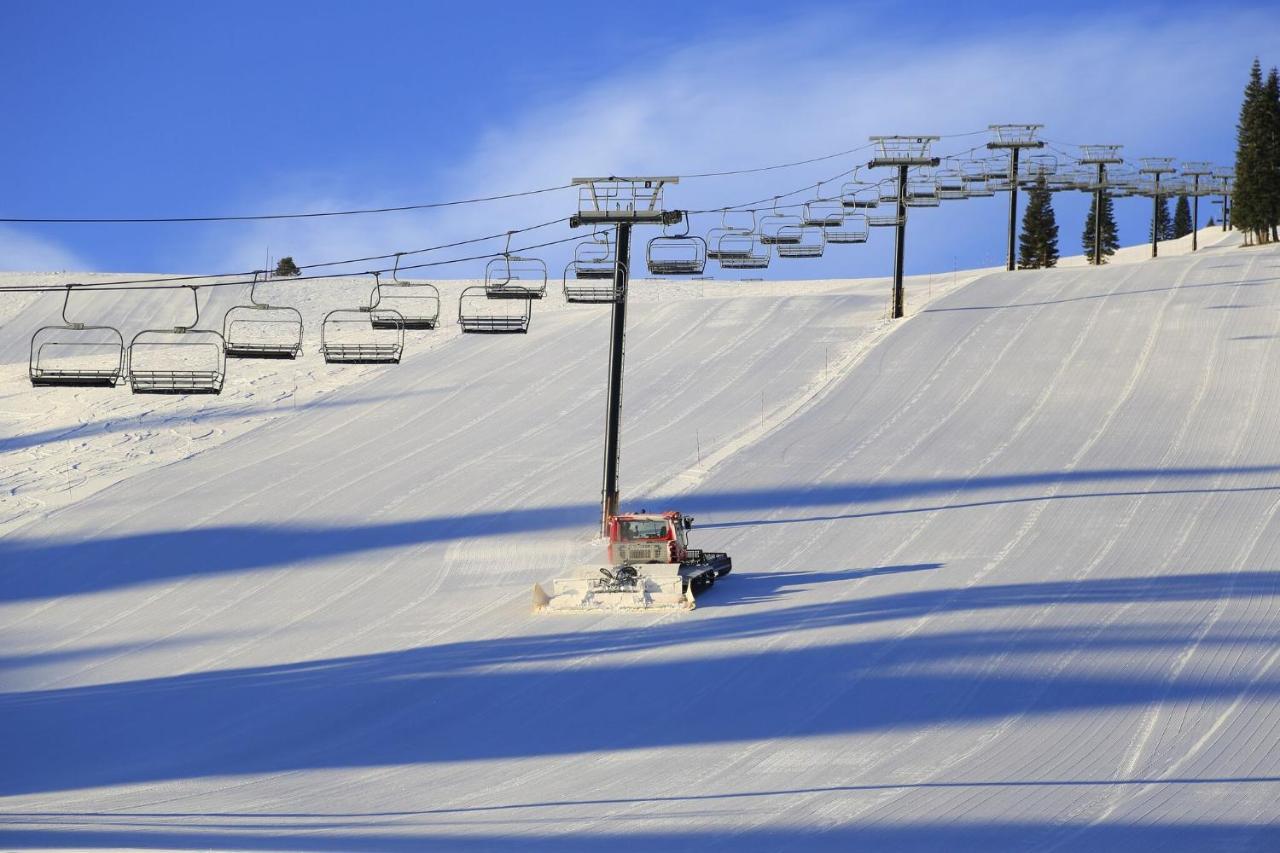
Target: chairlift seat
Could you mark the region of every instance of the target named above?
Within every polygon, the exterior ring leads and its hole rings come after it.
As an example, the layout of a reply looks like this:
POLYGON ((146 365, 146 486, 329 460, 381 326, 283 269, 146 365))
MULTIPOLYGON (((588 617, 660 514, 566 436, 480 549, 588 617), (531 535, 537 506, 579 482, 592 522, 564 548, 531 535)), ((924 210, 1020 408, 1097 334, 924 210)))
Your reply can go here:
POLYGON ((255 272, 249 293, 249 303, 234 306, 225 313, 222 334, 225 344, 225 356, 234 358, 294 359, 301 353, 303 338, 303 319, 299 309, 287 306, 271 305, 256 298, 256 289, 262 272, 255 272))
POLYGON ((400 326, 407 330, 431 330, 437 327, 441 301, 438 288, 433 283, 404 281, 397 280, 377 283, 372 303, 374 309, 370 312, 372 325, 379 329, 394 329, 400 326))
POLYGON ((135 335, 128 348, 129 379, 133 393, 164 394, 220 394, 225 380, 226 342, 220 332, 182 327, 144 330, 135 335))
POLYGON ((477 285, 465 288, 459 298, 458 323, 463 333, 527 333, 530 324, 532 299, 528 298, 494 298, 488 286, 477 285))
POLYGON ((302 315, 296 308, 261 304, 233 306, 224 316, 225 355, 232 358, 293 359, 299 355, 302 349, 303 325, 302 315))
POLYGON ((796 229, 801 232, 795 242, 781 242, 777 244, 777 252, 780 258, 814 258, 823 256, 827 240, 825 229, 816 227, 805 227, 796 229))
POLYGON ((545 263, 539 259, 505 255, 491 259, 486 266, 484 290, 489 298, 501 300, 510 299, 530 300, 543 298, 546 292, 547 272, 545 263))
POLYGON ((125 375, 125 346, 121 333, 113 327, 78 324, 40 328, 32 337, 29 365, 29 377, 33 386, 93 387, 115 387, 125 375))
POLYGON ((404 349, 404 323, 397 310, 388 308, 361 307, 354 309, 335 309, 324 316, 321 327, 321 353, 327 363, 363 364, 392 364, 400 362, 404 349), (381 315, 382 325, 375 323, 375 315, 381 315))
POLYGON ((646 248, 646 265, 650 274, 660 276, 702 275, 707 257, 707 244, 702 237, 682 235, 678 236, 662 235, 650 239, 646 248))

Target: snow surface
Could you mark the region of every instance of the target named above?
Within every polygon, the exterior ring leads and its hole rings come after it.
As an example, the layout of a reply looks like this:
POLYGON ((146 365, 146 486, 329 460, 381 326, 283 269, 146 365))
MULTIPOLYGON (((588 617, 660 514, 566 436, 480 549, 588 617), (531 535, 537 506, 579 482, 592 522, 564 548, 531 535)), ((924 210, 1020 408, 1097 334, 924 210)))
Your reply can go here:
MULTIPOLYGON (((412 334, 400 366, 325 366, 315 352, 315 326, 324 310, 364 298, 364 283, 279 284, 309 318, 307 350, 298 362, 233 361, 222 397, 162 398, 109 390, 31 389, 25 380, 27 339, 60 310, 55 297, 0 294, 0 847, 436 850, 987 850, 1278 849, 1280 456, 1273 414, 1280 405, 1280 250, 1242 249, 1206 230, 1201 253, 1144 261, 1136 248, 1109 267, 928 277, 909 281, 911 319, 885 323, 886 281, 637 283, 629 321, 622 467, 625 505, 696 514, 695 544, 731 552, 736 569, 688 614, 533 615, 529 589, 595 552, 608 309, 538 303, 529 336, 460 336, 447 321, 462 283, 443 283, 445 327, 412 334)), ((175 302, 116 294, 123 323, 172 325, 175 302)), ((213 318, 235 300, 220 293, 213 318)))

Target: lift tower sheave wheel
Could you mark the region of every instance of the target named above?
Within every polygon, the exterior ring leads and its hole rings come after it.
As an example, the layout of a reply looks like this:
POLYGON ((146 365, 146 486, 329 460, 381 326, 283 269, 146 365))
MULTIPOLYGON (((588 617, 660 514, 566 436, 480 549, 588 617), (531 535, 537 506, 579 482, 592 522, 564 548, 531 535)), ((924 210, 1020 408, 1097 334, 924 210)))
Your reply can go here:
POLYGON ((1043 148, 1045 142, 1035 139, 1036 133, 1044 126, 1036 124, 1006 124, 988 126, 993 138, 986 144, 989 150, 1009 150, 1009 191, 1010 195, 1008 221, 1007 270, 1014 271, 1016 267, 1016 237, 1019 176, 1019 157, 1022 149, 1034 149, 1043 148))
POLYGON ((877 156, 868 164, 868 168, 897 167, 897 214, 895 220, 895 264, 891 318, 898 319, 904 315, 903 267, 905 255, 906 187, 909 169, 913 167, 937 167, 941 159, 931 155, 930 150, 932 143, 939 140, 938 136, 897 136, 874 136, 869 139, 877 148, 877 156))
MULTIPOLYGON (((609 177, 572 178, 571 184, 579 187, 579 211, 570 217, 570 226, 574 228, 608 223, 615 225, 614 298, 612 302, 610 340, 601 526, 602 533, 607 531, 608 520, 617 514, 619 503, 619 469, 621 404, 623 387, 628 277, 630 266, 631 228, 638 224, 669 226, 683 222, 685 217, 682 211, 663 210, 662 193, 666 185, 679 183, 676 177, 609 177)), ((705 242, 702 246, 702 256, 705 261, 705 242)))

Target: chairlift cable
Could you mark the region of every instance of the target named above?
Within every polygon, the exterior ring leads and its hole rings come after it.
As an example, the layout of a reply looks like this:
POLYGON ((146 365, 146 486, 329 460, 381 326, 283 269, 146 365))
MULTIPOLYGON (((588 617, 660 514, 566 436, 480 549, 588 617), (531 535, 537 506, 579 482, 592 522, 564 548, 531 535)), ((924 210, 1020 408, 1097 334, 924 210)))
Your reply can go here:
POLYGON ((56 218, 0 217, 0 223, 51 224, 147 224, 282 220, 348 216, 434 209, 517 198, 558 191, 571 188, 572 183, 556 186, 524 191, 464 199, 389 207, 296 213, 239 215, 171 217, 97 218, 56 218))

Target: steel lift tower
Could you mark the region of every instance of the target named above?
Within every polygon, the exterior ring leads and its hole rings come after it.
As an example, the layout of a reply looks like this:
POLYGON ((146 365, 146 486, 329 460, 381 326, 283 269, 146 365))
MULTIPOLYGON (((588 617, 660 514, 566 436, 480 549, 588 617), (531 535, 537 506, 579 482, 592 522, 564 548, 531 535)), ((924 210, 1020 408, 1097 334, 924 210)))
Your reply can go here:
POLYGON ((941 159, 931 156, 931 144, 939 140, 939 136, 873 136, 868 139, 878 147, 878 155, 868 164, 869 168, 897 167, 897 210, 895 236, 895 266, 891 318, 898 319, 904 315, 903 273, 905 252, 906 200, 908 170, 913 167, 936 167, 941 159))
POLYGON ((1107 167, 1124 163, 1120 153, 1121 145, 1082 145, 1079 164, 1097 166, 1096 178, 1093 184, 1095 217, 1094 230, 1094 250, 1093 265, 1102 264, 1102 211, 1103 195, 1107 189, 1107 167))
POLYGON ((1043 149, 1045 142, 1035 139, 1035 135, 1044 126, 1036 124, 1005 124, 988 126, 993 138, 986 144, 989 150, 1008 150, 1010 158, 1010 192, 1008 223, 1007 270, 1012 272, 1016 267, 1016 249, 1017 205, 1019 182, 1019 156, 1022 149, 1043 149))
POLYGON ((1155 226, 1162 197, 1165 193, 1161 185, 1162 175, 1176 173, 1177 167, 1174 159, 1169 157, 1146 157, 1139 160, 1139 175, 1151 175, 1153 183, 1147 190, 1153 200, 1152 239, 1151 254, 1152 259, 1158 257, 1158 250, 1159 234, 1155 226))
POLYGON ((1199 219, 1198 210, 1199 198, 1210 193, 1213 187, 1201 185, 1201 177, 1212 176, 1213 172, 1211 164, 1206 161, 1188 161, 1183 164, 1181 172, 1183 176, 1190 178, 1192 182, 1188 193, 1192 198, 1193 209, 1192 214, 1193 223, 1192 234, 1192 252, 1198 251, 1198 235, 1199 219))
POLYGON ((608 535, 608 520, 619 512, 619 447, 625 343, 625 330, 632 227, 637 224, 662 225, 678 224, 685 217, 681 211, 667 211, 662 208, 662 193, 665 185, 679 183, 676 177, 610 177, 573 178, 571 183, 579 187, 579 211, 569 218, 571 227, 613 224, 616 230, 615 245, 614 293, 612 312, 606 419, 606 433, 602 501, 602 535, 608 535))

